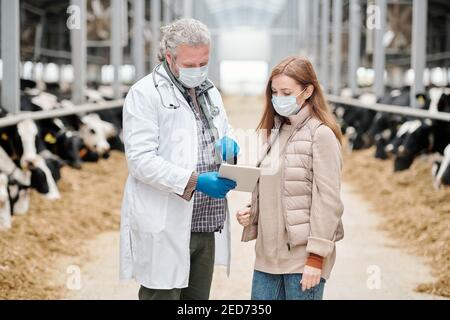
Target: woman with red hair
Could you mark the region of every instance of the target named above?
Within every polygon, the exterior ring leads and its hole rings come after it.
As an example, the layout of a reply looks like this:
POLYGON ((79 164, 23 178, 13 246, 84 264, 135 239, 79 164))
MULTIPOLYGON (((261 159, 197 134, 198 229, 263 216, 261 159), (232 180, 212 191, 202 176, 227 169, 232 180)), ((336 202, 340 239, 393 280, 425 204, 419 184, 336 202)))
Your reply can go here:
POLYGON ((252 195, 252 203, 246 208, 237 212, 237 218, 240 224, 244 226, 242 241, 256 240, 255 250, 256 256, 252 288, 252 300, 268 299, 272 300, 295 299, 315 300, 322 299, 325 283, 329 276, 335 261, 335 242, 343 238, 342 220, 343 206, 340 196, 342 161, 341 147, 342 137, 340 129, 328 106, 312 65, 308 59, 301 57, 290 57, 285 59, 273 69, 266 90, 266 103, 264 112, 258 127, 264 137, 264 152, 258 164, 262 170, 259 182, 252 195))

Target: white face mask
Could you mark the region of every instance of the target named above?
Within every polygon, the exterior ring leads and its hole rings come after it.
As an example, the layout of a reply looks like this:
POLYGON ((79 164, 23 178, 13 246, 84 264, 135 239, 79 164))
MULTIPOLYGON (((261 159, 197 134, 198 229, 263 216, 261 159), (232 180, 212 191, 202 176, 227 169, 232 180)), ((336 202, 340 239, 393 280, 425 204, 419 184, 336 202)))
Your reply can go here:
POLYGON ((302 105, 298 105, 296 100, 298 96, 302 94, 306 89, 305 87, 305 89, 295 96, 272 96, 272 103, 276 112, 280 115, 286 117, 291 116, 297 114, 300 110, 302 105))
POLYGON ((179 76, 178 80, 185 86, 188 88, 193 88, 197 87, 201 84, 207 79, 208 73, 208 65, 206 65, 202 67, 192 68, 187 68, 179 67, 179 76))

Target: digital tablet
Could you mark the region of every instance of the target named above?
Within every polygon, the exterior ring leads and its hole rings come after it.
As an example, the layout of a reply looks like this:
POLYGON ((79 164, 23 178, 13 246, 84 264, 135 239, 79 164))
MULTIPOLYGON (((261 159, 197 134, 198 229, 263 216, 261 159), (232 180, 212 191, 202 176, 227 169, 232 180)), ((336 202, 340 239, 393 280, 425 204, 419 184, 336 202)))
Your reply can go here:
POLYGON ((251 192, 253 191, 260 176, 260 168, 255 167, 235 165, 230 165, 223 162, 219 170, 219 177, 226 178, 235 181, 237 184, 236 188, 232 190, 238 191, 251 192))

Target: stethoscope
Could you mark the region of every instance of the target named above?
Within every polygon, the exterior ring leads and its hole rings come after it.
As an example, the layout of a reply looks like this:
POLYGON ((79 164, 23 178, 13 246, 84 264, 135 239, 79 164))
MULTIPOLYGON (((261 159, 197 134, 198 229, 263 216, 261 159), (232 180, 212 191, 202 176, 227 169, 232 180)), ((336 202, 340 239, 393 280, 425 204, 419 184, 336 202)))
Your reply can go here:
MULTIPOLYGON (((174 83, 166 76, 159 71, 159 69, 162 65, 161 63, 154 68, 152 72, 152 76, 155 88, 157 90, 162 106, 167 109, 177 109, 181 107, 180 101, 178 99, 176 95, 174 83), (164 100, 160 91, 160 86, 165 84, 169 85, 172 96, 176 102, 176 104, 170 103, 167 105, 164 100), (156 76, 160 77, 159 81, 156 80, 156 76)), ((220 111, 219 106, 213 105, 210 97, 208 93, 209 88, 206 90, 202 90, 200 94, 204 94, 206 105, 208 109, 211 116, 215 117, 219 115, 220 111)), ((201 90, 203 83, 200 87, 201 90)))

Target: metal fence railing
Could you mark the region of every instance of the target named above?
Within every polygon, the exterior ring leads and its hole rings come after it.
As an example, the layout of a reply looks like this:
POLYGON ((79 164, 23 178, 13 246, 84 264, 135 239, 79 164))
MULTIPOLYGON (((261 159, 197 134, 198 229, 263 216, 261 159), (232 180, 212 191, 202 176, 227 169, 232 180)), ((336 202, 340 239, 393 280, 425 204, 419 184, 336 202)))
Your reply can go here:
POLYGON ((425 110, 414 108, 382 104, 377 103, 368 105, 363 103, 356 99, 344 98, 339 96, 333 95, 327 95, 326 97, 329 102, 334 103, 346 105, 359 108, 363 108, 383 112, 399 114, 407 116, 411 116, 419 118, 430 119, 445 121, 450 122, 450 113, 442 112, 432 112, 425 110))
POLYGON ((69 115, 87 112, 91 112, 108 109, 118 108, 123 107, 124 99, 118 99, 116 100, 108 101, 97 103, 88 103, 71 107, 66 107, 57 109, 37 111, 33 112, 21 112, 17 114, 12 114, 2 118, 0 118, 0 127, 5 127, 17 124, 19 122, 26 119, 39 120, 44 119, 61 117, 69 115))

